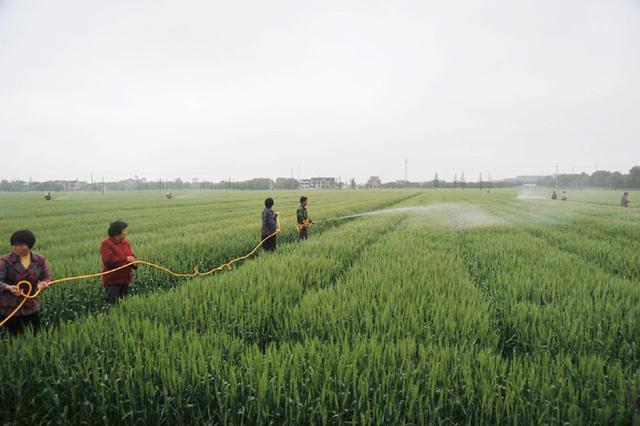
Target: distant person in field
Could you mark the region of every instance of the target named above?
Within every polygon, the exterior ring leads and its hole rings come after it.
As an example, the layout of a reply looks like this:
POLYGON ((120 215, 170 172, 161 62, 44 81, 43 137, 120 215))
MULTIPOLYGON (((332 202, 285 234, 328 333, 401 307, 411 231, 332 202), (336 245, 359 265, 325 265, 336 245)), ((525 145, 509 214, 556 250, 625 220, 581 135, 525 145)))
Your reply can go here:
POLYGON ((276 235, 272 235, 277 232, 277 214, 272 209, 275 201, 269 197, 264 202, 265 207, 262 212, 262 223, 261 236, 263 241, 262 246, 264 251, 271 252, 275 251, 276 247, 276 235))
POLYGON ((173 199, 172 198, 172 193, 170 192, 166 192, 165 197, 169 200, 173 199))
POLYGON ((568 200, 568 196, 566 192, 566 191, 563 190, 561 196, 561 201, 566 201, 568 200))
MULTIPOLYGON (((127 240, 128 234, 127 228, 128 224, 121 220, 116 220, 109 225, 108 232, 108 237, 101 242, 100 252, 103 266, 102 271, 107 272, 123 266, 136 260, 135 256, 127 240)), ((133 269, 137 269, 137 265, 132 265, 102 276, 102 280, 105 291, 105 301, 108 306, 116 304, 120 298, 127 296, 129 286, 133 280, 133 269)))
POLYGON ((44 199, 48 201, 51 200, 52 197, 51 192, 46 192, 44 195, 44 199))
MULTIPOLYGON (((5 318, 14 311, 23 299, 22 292, 27 293, 29 287, 25 284, 18 286, 20 281, 28 281, 32 286, 30 294, 47 287, 52 279, 44 256, 32 251, 36 241, 34 234, 28 230, 20 230, 11 235, 10 242, 12 248, 10 253, 0 258, 0 317, 5 318)), ((5 325, 11 336, 16 336, 22 334, 28 326, 35 335, 40 328, 40 303, 37 297, 26 301, 21 308, 5 325)))
POLYGON ((628 192, 624 192, 620 202, 620 206, 626 208, 628 208, 630 202, 628 198, 629 193, 628 192))
POLYGON ((309 233, 309 228, 314 222, 308 218, 307 206, 308 204, 308 197, 302 196, 300 199, 300 207, 296 210, 297 224, 298 234, 299 240, 304 240, 308 239, 309 233))
POLYGON ((556 191, 554 190, 551 197, 552 200, 557 200, 558 196, 556 191))

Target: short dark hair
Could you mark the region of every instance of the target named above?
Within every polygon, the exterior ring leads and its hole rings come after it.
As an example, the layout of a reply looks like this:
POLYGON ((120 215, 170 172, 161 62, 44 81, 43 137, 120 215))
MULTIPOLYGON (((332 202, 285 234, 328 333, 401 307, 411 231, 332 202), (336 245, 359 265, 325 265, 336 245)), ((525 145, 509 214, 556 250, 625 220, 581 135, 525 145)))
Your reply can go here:
POLYGON ((108 230, 108 234, 110 237, 114 237, 120 234, 124 229, 128 227, 128 224, 124 221, 120 219, 117 219, 110 224, 108 230))
POLYGON ((21 244, 25 244, 31 249, 33 248, 36 242, 36 237, 31 231, 27 230, 18 230, 11 235, 10 239, 10 243, 13 247, 13 245, 21 244))
POLYGON ((270 197, 266 199, 264 203, 266 208, 271 208, 273 206, 274 202, 273 198, 270 197))
POLYGON ((304 196, 301 196, 300 198, 300 202, 301 204, 308 200, 308 197, 304 196))

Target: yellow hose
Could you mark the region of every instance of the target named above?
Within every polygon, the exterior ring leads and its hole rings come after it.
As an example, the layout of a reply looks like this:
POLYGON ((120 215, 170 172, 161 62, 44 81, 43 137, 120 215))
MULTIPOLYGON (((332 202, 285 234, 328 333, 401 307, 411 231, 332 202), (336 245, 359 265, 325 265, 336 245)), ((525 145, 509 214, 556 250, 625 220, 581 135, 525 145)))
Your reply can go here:
MULTIPOLYGON (((137 260, 111 270, 103 272, 70 277, 50 281, 46 287, 56 284, 71 281, 94 278, 104 276, 129 267, 140 264, 149 266, 160 270, 170 275, 177 277, 187 277, 206 276, 225 269, 231 270, 233 264, 249 258, 259 249, 263 242, 279 233, 279 227, 275 232, 265 238, 248 253, 240 257, 234 259, 208 271, 201 273, 196 266, 193 273, 177 273, 166 267, 149 261, 141 260, 137 260)), ((0 322, 0 328, 18 312, 27 300, 37 298, 45 287, 39 289, 31 296, 32 284, 24 280, 16 284, 19 286, 23 284, 27 284, 28 290, 26 294, 21 290, 20 296, 24 298, 13 311, 0 322)))

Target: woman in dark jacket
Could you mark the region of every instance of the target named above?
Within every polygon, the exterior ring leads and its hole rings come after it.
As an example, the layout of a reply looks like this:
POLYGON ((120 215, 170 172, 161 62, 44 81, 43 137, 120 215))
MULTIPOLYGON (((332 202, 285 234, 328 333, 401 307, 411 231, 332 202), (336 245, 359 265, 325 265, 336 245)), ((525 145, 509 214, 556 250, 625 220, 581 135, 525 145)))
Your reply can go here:
POLYGON ((274 235, 277 229, 277 214, 272 209, 274 202, 273 198, 267 198, 265 201, 265 207, 262 212, 262 220, 261 237, 263 241, 262 246, 264 251, 274 252, 276 248, 276 235, 274 235))
MULTIPOLYGON (((0 317, 5 318, 14 311, 24 298, 21 294, 29 290, 27 284, 17 285, 22 281, 27 281, 32 285, 30 295, 46 287, 52 279, 44 256, 32 251, 36 241, 34 234, 28 230, 21 230, 14 233, 10 238, 10 242, 12 249, 10 253, 0 258, 0 317)), ((16 336, 24 332, 25 327, 31 327, 33 334, 37 333, 40 328, 40 303, 37 297, 26 301, 21 308, 5 325, 12 336, 16 336)))

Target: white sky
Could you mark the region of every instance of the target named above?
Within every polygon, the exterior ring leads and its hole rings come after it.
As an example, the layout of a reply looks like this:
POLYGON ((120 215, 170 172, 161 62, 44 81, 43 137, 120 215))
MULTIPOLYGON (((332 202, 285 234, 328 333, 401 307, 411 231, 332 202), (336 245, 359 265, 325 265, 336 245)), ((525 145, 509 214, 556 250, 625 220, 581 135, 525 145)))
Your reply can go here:
POLYGON ((557 163, 562 172, 602 169, 626 171, 640 160, 640 0, 316 1, 0 0, 0 178, 41 180, 104 177, 109 180, 138 176, 152 178, 246 179, 254 177, 303 176, 327 175, 363 181, 370 175, 379 175, 385 181, 404 178, 404 157, 409 159, 409 180, 448 178, 464 170, 467 180, 476 180, 479 172, 497 178, 526 174, 552 173, 557 163))

